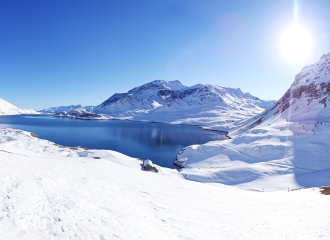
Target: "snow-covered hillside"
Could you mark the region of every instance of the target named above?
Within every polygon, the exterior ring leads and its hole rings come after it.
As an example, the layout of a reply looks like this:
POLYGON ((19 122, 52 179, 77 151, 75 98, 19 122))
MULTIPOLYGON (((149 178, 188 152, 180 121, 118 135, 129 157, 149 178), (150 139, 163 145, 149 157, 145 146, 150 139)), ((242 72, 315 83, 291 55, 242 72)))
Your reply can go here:
POLYGON ((79 104, 80 105, 72 105, 66 106, 52 107, 38 111, 39 112, 43 114, 53 114, 59 112, 68 112, 75 109, 83 109, 89 112, 93 112, 95 107, 95 106, 92 105, 88 106, 83 106, 79 104))
POLYGON ((39 114, 35 111, 30 109, 21 109, 4 100, 0 98, 0 115, 11 115, 28 114, 39 114))
POLYGON ((162 122, 191 124, 204 126, 208 128, 227 131, 238 125, 247 119, 261 112, 266 108, 272 105, 275 101, 264 101, 247 93, 243 93, 240 89, 226 88, 213 85, 201 84, 195 85, 191 87, 185 87, 179 80, 171 81, 156 80, 154 81, 132 89, 126 93, 116 93, 94 109, 96 113, 100 113, 107 114, 113 117, 130 117, 135 120, 157 121, 162 122))
POLYGON ((293 191, 265 192, 250 192, 219 184, 215 186, 184 180, 178 174, 160 171, 157 173, 141 171, 142 162, 116 152, 100 150, 88 150, 81 148, 70 148, 57 145, 51 142, 33 137, 30 133, 11 129, 0 129, 0 239, 88 239, 92 240, 129 239, 301 239, 327 239, 330 234, 329 224, 330 220, 330 212, 326 210, 329 205, 329 196, 322 195, 319 188, 293 191))
POLYGON ((272 190, 276 189, 330 185, 330 88, 330 53, 321 57, 320 61, 303 69, 296 77, 291 87, 275 105, 249 120, 228 134, 232 139, 219 142, 212 142, 202 145, 195 145, 185 148, 178 156, 177 164, 185 167, 182 173, 189 179, 206 182, 218 182, 233 185, 238 185, 250 189, 264 189, 272 190))

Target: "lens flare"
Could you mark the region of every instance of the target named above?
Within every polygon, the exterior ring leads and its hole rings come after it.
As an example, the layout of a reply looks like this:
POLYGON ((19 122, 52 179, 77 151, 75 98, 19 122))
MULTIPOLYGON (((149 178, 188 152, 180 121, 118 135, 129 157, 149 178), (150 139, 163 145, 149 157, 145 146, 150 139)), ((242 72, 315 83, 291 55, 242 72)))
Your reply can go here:
POLYGON ((309 32, 305 29, 300 26, 294 25, 284 31, 281 38, 280 47, 284 56, 285 56, 289 59, 295 61, 300 60, 305 58, 310 54, 312 46, 313 39, 309 32))

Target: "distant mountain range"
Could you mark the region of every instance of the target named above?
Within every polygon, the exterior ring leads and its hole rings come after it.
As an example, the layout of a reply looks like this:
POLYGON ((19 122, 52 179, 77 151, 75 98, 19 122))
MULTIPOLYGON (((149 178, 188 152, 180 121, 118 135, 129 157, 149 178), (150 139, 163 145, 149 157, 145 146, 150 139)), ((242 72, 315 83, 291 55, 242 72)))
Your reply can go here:
POLYGON ((0 115, 11 115, 28 114, 37 114, 39 113, 35 111, 30 109, 21 109, 6 101, 0 98, 0 115))
POLYGON ((53 114, 59 112, 64 112, 62 111, 69 112, 70 110, 79 109, 85 109, 86 111, 93 112, 95 107, 96 106, 90 105, 91 106, 74 105, 68 105, 70 106, 66 106, 52 107, 38 111, 39 112, 43 114, 53 114))
MULTIPOLYGON (((132 89, 125 93, 116 93, 98 106, 87 106, 75 105, 58 107, 41 110, 40 113, 50 113, 61 112, 60 116, 73 116, 70 111, 76 109, 81 108, 92 113, 101 114, 105 114, 110 118, 128 118, 134 120, 152 121, 174 123, 201 125, 209 128, 227 131, 233 128, 243 121, 261 112, 265 109, 271 106, 276 101, 265 101, 253 96, 248 93, 244 93, 239 89, 227 88, 206 84, 200 84, 189 87, 185 86, 178 80, 170 81, 156 80, 132 89)), ((77 111, 73 114, 77 117, 77 111)))

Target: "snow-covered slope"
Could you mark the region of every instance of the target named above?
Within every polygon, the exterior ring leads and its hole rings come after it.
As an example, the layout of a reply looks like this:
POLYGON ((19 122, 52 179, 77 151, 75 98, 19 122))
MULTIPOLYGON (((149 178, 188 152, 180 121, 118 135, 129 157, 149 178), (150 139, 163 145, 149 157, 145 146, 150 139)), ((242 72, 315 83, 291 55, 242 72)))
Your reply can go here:
POLYGON ((177 163, 185 167, 183 171, 187 179, 206 182, 219 182, 231 185, 236 185, 259 190, 263 188, 271 190, 276 189, 317 186, 330 184, 330 87, 330 54, 322 56, 319 62, 304 68, 296 77, 294 82, 290 88, 276 104, 262 113, 247 121, 242 125, 228 134, 232 139, 219 142, 212 142, 202 145, 196 145, 186 148, 179 154, 177 163))
POLYGON ((231 129, 241 123, 246 119, 259 113, 274 103, 274 101, 264 101, 247 93, 243 93, 240 89, 226 88, 213 85, 200 84, 189 87, 183 86, 179 80, 171 81, 156 80, 154 81, 132 89, 126 93, 116 93, 94 109, 96 113, 110 114, 113 117, 130 117, 135 120, 157 121, 161 122, 180 123, 200 125, 210 128, 225 131, 231 129))
POLYGON ((39 114, 35 111, 30 109, 21 109, 4 100, 0 98, 0 115, 11 115, 28 114, 39 114))
POLYGON ((83 106, 79 104, 80 105, 72 105, 66 106, 52 107, 38 111, 39 112, 43 114, 53 114, 59 112, 69 112, 70 110, 79 109, 83 109, 89 112, 93 112, 95 107, 95 106, 92 105, 88 106, 83 106))
POLYGON ((330 212, 326 210, 329 205, 329 196, 321 195, 319 189, 303 189, 299 191, 261 192, 249 192, 222 185, 212 186, 182 179, 176 174, 159 174, 141 171, 142 162, 113 151, 93 150, 61 147, 51 142, 33 137, 30 133, 11 129, 1 129, 0 134, 0 239, 35 239, 88 239, 92 240, 129 239, 269 239, 326 239, 329 235, 330 212))

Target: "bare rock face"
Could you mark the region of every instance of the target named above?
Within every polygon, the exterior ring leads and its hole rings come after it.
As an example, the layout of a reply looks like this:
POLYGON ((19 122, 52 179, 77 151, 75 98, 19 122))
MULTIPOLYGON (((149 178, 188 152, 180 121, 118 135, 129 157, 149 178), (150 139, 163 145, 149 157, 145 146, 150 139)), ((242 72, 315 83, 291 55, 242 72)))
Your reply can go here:
POLYGON ((308 105, 313 101, 318 100, 320 104, 323 104, 326 108, 326 102, 329 102, 330 88, 330 52, 329 54, 325 54, 321 57, 320 61, 312 65, 304 67, 300 73, 296 75, 295 80, 291 86, 281 99, 277 102, 273 108, 277 109, 276 114, 284 111, 298 100, 302 98, 306 98, 308 105))

